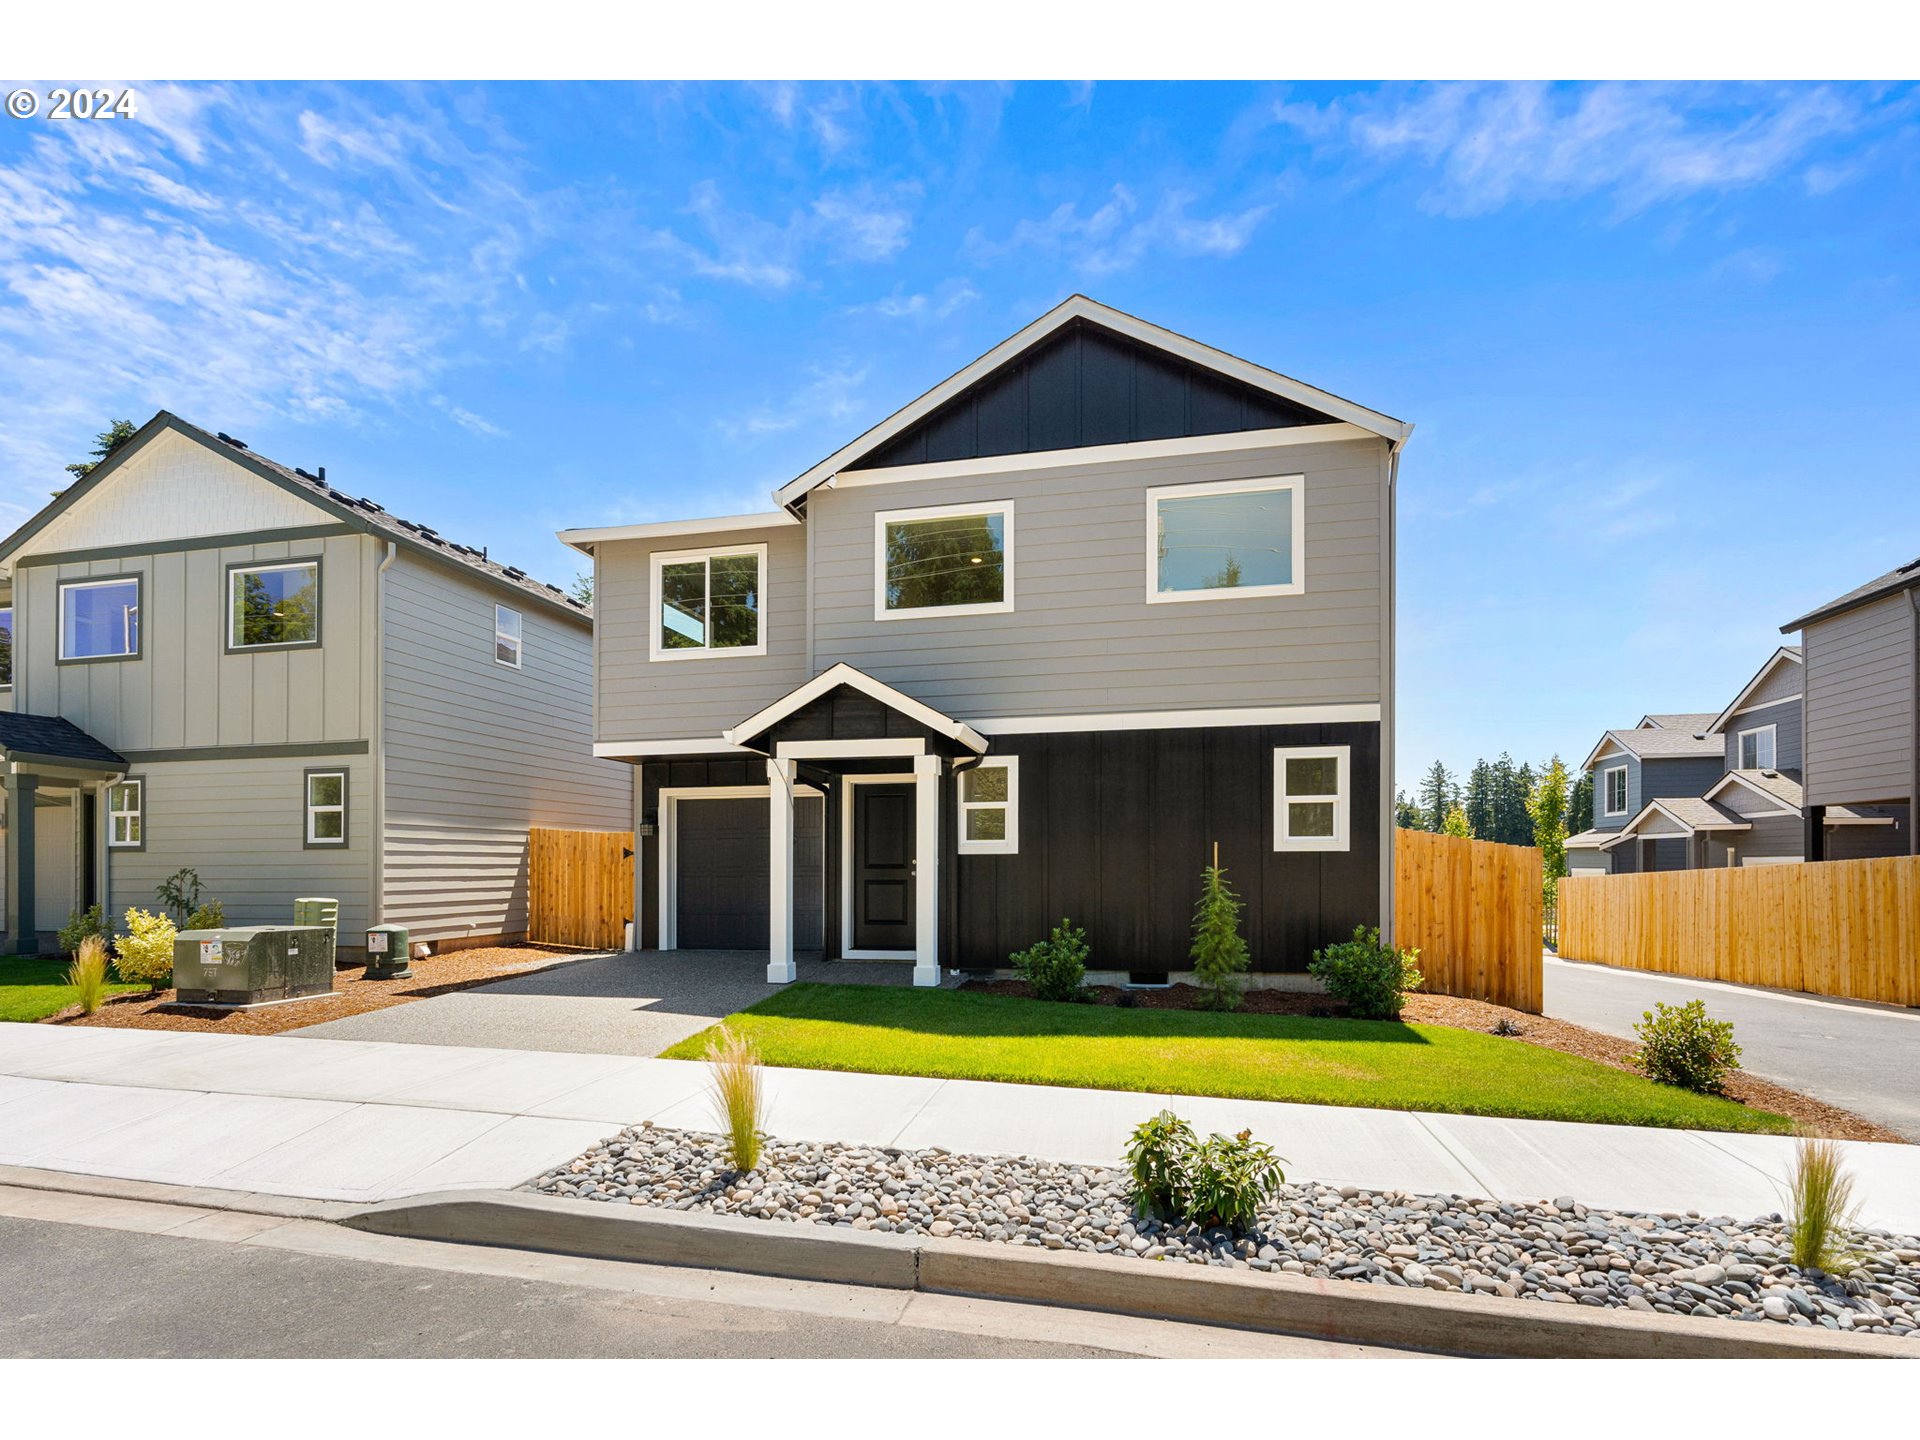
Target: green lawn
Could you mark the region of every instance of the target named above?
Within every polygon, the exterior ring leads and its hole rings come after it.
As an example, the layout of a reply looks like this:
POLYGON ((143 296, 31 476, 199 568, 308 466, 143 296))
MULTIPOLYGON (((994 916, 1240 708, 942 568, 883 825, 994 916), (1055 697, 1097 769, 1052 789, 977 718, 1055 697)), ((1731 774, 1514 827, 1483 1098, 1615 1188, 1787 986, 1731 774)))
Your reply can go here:
MULTIPOLYGON (((753 1038, 767 1064, 796 1067, 1609 1123, 1774 1133, 1792 1129, 1787 1117, 1664 1086, 1636 1075, 1513 1039, 1446 1027, 1348 1020, 1071 1005, 944 990, 800 983, 726 1021, 753 1038)), ((701 1059, 711 1029, 665 1051, 667 1058, 701 1059)))
MULTIPOLYGON (((69 960, 49 957, 0 957, 0 1021, 31 1022, 56 1013, 77 1002, 76 992, 64 982, 69 960)), ((109 994, 148 990, 144 984, 109 983, 109 994)))

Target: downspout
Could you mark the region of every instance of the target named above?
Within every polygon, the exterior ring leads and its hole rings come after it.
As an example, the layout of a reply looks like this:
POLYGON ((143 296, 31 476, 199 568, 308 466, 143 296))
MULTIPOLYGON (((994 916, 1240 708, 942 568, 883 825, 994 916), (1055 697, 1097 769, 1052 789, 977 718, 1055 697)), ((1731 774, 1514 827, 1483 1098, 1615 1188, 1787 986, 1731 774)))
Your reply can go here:
POLYGON ((376 570, 374 606, 374 712, 372 730, 372 760, 374 775, 374 813, 369 924, 384 924, 384 855, 387 812, 385 752, 384 746, 385 674, 384 582, 387 573, 398 557, 398 543, 389 539, 386 553, 376 570))
POLYGON ((1396 832, 1394 827, 1395 765, 1395 710, 1397 647, 1397 483, 1401 452, 1413 429, 1409 424, 1399 438, 1391 443, 1387 466, 1384 525, 1382 695, 1380 741, 1380 821, 1382 841, 1379 860, 1381 905, 1380 932, 1388 944, 1395 943, 1394 925, 1396 832))

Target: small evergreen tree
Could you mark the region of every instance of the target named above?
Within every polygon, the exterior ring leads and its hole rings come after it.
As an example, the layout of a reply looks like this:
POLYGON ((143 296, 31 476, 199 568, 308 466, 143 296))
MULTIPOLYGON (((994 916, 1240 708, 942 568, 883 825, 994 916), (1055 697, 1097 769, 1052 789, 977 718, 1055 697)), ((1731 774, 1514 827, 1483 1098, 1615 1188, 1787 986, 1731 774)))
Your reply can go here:
POLYGON ((1395 826, 1401 828, 1424 830, 1428 828, 1426 816, 1417 804, 1408 799, 1404 791, 1397 791, 1395 799, 1395 826))
POLYGON ((1241 901, 1230 887, 1218 859, 1218 846, 1215 842, 1213 862, 1203 870, 1203 891, 1195 910, 1190 958, 1195 976, 1202 988, 1201 1003, 1209 1009, 1235 1010, 1241 1002, 1241 975, 1250 965, 1249 949, 1240 932, 1241 901))
POLYGON ((1494 832, 1493 770, 1485 760, 1478 760, 1469 774, 1464 803, 1464 813, 1469 835, 1478 839, 1491 839, 1494 832))
POLYGON ((130 420, 113 420, 108 431, 100 432, 96 437, 91 460, 68 464, 65 469, 77 478, 85 478, 98 463, 107 458, 133 438, 137 429, 130 420))

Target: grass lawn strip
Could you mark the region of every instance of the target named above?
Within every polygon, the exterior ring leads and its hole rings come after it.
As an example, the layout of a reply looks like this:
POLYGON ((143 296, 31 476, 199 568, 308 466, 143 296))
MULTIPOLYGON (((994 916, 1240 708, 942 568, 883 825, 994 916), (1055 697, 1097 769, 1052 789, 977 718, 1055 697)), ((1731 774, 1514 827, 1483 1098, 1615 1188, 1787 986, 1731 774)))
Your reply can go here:
MULTIPOLYGON (((0 1022, 30 1022, 40 1020, 77 1004, 77 992, 65 982, 69 963, 66 958, 38 957, 7 957, 0 960, 0 1022)), ((109 995, 146 991, 149 986, 121 982, 109 984, 109 995)))
MULTIPOLYGON (((1594 1061, 1473 1031, 1440 1026, 1279 1015, 1232 1014, 1050 1003, 955 991, 800 983, 724 1022, 752 1037, 767 1065, 1510 1117, 1766 1133, 1788 1133, 1794 1124, 1787 1116, 1665 1086, 1594 1061)), ((711 1029, 664 1051, 666 1058, 699 1059, 705 1052, 711 1029)))

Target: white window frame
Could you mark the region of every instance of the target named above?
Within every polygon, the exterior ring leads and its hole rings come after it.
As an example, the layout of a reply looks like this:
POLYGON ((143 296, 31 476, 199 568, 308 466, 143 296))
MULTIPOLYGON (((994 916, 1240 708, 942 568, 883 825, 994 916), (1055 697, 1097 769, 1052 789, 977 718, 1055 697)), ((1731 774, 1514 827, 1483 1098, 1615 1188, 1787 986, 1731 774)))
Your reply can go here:
POLYGON ((1607 818, 1623 817, 1628 814, 1629 804, 1629 785, 1626 777, 1629 766, 1623 765, 1604 767, 1600 772, 1602 815, 1607 818), (1622 789, 1622 803, 1619 809, 1612 808, 1610 778, 1615 772, 1623 776, 1622 789))
POLYGON ((650 555, 649 607, 647 615, 649 656, 652 661, 707 660, 765 656, 768 627, 768 545, 762 542, 753 544, 719 545, 690 550, 655 552, 650 555), (711 608, 711 561, 715 558, 748 554, 755 555, 758 567, 757 642, 751 646, 714 648, 709 646, 667 648, 660 641, 664 566, 701 561, 707 562, 707 599, 711 608))
POLYGON ((144 848, 144 780, 136 777, 124 777, 109 784, 106 797, 107 845, 109 849, 139 850, 144 848), (117 839, 117 821, 128 818, 138 821, 140 834, 138 839, 117 839), (133 790, 134 805, 132 809, 114 808, 115 791, 124 787, 133 790))
POLYGON ((1019 853, 1019 756, 988 756, 977 766, 969 767, 957 776, 956 811, 958 854, 1006 855, 1019 853), (1007 799, 1003 801, 968 801, 964 799, 966 775, 974 769, 1003 768, 1007 776, 1007 799), (967 838, 967 819, 970 811, 1004 809, 1007 818, 1005 839, 977 840, 967 838))
POLYGON ((1311 747, 1278 747, 1273 752, 1274 831, 1273 845, 1274 851, 1319 852, 1347 851, 1351 848, 1350 822, 1352 779, 1350 746, 1315 746, 1311 747), (1333 759, 1336 763, 1336 790, 1331 794, 1290 794, 1287 789, 1286 761, 1296 759, 1333 759), (1289 801, 1308 803, 1332 803, 1334 807, 1334 833, 1330 836, 1294 836, 1289 833, 1289 801))
POLYGON ((231 652, 273 651, 316 647, 320 644, 321 616, 316 607, 313 638, 306 640, 245 643, 239 633, 234 603, 236 583, 242 575, 304 569, 312 571, 317 606, 321 586, 320 561, 317 557, 296 560, 234 565, 228 569, 227 593, 225 599, 227 615, 227 649, 231 652))
POLYGON ((494 606, 494 626, 493 657, 496 664, 518 670, 523 668, 524 650, 524 616, 522 612, 497 602, 494 606), (514 657, 510 660, 501 659, 500 648, 503 641, 511 643, 514 657), (502 624, 502 616, 513 616, 516 633, 508 634, 502 624))
POLYGON ((140 575, 121 575, 93 580, 61 581, 56 588, 57 621, 58 629, 57 659, 64 663, 87 663, 99 661, 136 660, 142 658, 144 646, 144 616, 140 614, 144 601, 144 582, 140 575), (135 587, 136 640, 131 650, 91 656, 77 656, 68 654, 65 597, 69 591, 123 585, 130 583, 135 587))
POLYGON ((348 841, 347 807, 349 795, 349 779, 347 770, 343 768, 332 769, 314 768, 303 773, 303 831, 305 848, 346 848, 348 841), (315 805, 313 798, 313 783, 317 778, 339 778, 341 798, 339 804, 315 805), (320 837, 315 834, 314 819, 317 814, 338 812, 341 817, 341 834, 336 837, 320 837))
POLYGON ((995 500, 965 504, 880 511, 874 514, 874 618, 879 621, 935 617, 954 617, 1013 612, 1015 608, 1015 506, 1012 500, 995 500), (1003 575, 1003 595, 1000 601, 940 606, 922 606, 889 609, 886 603, 887 577, 886 532, 887 524, 953 518, 987 517, 995 515, 1002 517, 1003 575))
POLYGON ((1149 487, 1146 491, 1145 556, 1145 599, 1151 604, 1299 595, 1305 592, 1305 475, 1296 474, 1234 481, 1209 482, 1149 487), (1162 592, 1158 587, 1159 551, 1159 507, 1164 501, 1281 491, 1290 492, 1290 520, 1293 579, 1289 583, 1162 592))
POLYGON ((1750 769, 1769 770, 1777 768, 1777 724, 1771 723, 1765 725, 1739 730, 1736 734, 1736 769, 1750 769), (1771 754, 1765 762, 1761 762, 1758 752, 1760 744, 1756 738, 1756 755, 1755 764, 1750 766, 1745 763, 1745 742, 1748 736, 1758 737, 1763 734, 1767 737, 1767 745, 1771 754))

